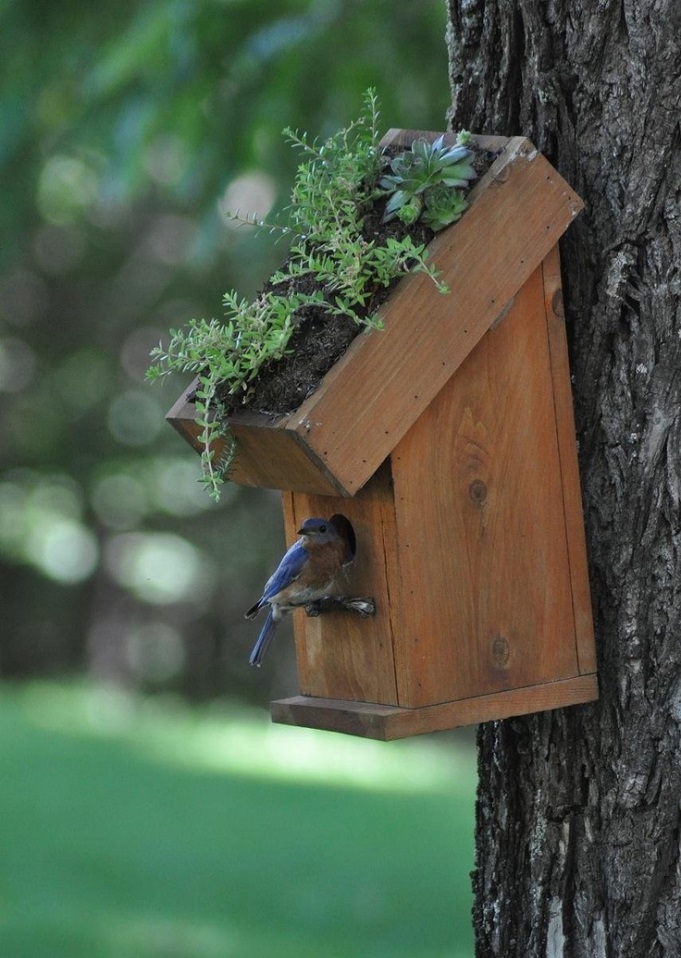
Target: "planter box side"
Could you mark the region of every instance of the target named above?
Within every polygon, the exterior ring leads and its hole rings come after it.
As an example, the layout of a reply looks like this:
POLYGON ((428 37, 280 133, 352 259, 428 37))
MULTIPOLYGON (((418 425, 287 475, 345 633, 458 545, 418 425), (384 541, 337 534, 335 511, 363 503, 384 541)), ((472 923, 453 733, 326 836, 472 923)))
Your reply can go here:
MULTIPOLYGON (((499 316, 506 310, 514 295, 558 240, 582 206, 580 199, 526 138, 518 137, 505 141, 499 138, 479 138, 493 146, 505 142, 505 149, 471 193, 471 207, 460 221, 437 236, 429 246, 429 257, 452 292, 441 295, 427 276, 416 274, 403 279, 382 309, 386 329, 358 336, 315 391, 293 414, 266 423, 251 436, 252 419, 241 414, 229 419, 242 447, 233 478, 246 484, 327 495, 353 496, 374 474, 499 316), (286 437, 267 438, 267 432, 281 433, 286 437)), ((193 411, 180 401, 168 416, 176 429, 197 448, 193 411)), ((391 131, 389 136, 407 145, 419 133, 412 131, 391 131)))
MULTIPOLYGON (((345 491, 325 466, 300 438, 296 430, 283 427, 288 417, 274 417, 256 413, 243 413, 228 419, 228 425, 237 444, 236 456, 229 474, 229 480, 243 485, 282 490, 297 490, 330 495, 343 495, 345 491)), ((166 419, 199 454, 204 450, 199 438, 202 430, 196 423, 196 408, 186 398, 196 387, 199 380, 195 380, 166 415, 166 419)), ((225 440, 219 439, 211 445, 219 459, 224 449, 225 440)))

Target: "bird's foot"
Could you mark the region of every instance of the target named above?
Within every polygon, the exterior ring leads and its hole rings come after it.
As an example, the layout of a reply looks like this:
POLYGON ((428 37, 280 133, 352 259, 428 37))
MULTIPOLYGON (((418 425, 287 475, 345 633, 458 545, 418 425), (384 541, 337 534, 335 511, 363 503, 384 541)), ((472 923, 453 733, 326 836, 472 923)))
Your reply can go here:
POLYGON ((310 617, 315 617, 325 612, 334 611, 352 611, 357 613, 363 618, 372 616, 376 614, 376 604, 374 599, 370 597, 355 597, 328 595, 305 605, 305 614, 310 617))

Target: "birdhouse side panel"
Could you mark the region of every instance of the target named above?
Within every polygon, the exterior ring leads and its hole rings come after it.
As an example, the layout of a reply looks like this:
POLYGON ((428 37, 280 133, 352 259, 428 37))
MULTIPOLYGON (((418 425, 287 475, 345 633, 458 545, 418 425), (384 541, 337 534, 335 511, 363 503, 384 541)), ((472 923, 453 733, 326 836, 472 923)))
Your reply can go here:
POLYGON ((497 327, 489 331, 393 453, 392 465, 406 628, 396 647, 399 705, 413 708, 552 681, 578 674, 574 620, 541 266, 532 274, 497 327))
POLYGON ((563 495, 579 668, 581 673, 595 673, 597 667, 584 520, 583 513, 569 362, 563 303, 559 252, 556 246, 542 263, 545 303, 554 395, 563 495))
POLYGON ((394 705, 398 704, 393 647, 393 632, 398 628, 399 606, 393 601, 397 573, 394 511, 391 493, 389 468, 384 465, 356 497, 349 499, 300 493, 283 494, 287 538, 293 538, 302 521, 309 516, 329 517, 340 512, 351 522, 357 539, 357 550, 354 562, 348 567, 341 590, 347 595, 371 597, 376 601, 376 616, 364 618, 353 612, 336 611, 309 618, 301 612, 294 615, 297 660, 300 689, 303 695, 394 705))

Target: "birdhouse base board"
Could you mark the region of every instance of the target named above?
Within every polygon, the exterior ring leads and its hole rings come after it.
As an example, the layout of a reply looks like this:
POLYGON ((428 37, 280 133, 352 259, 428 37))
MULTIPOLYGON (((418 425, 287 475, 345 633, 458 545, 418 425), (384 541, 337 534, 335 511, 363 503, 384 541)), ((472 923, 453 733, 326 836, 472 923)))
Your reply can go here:
POLYGON ((339 732, 352 735, 386 741, 468 725, 591 702, 598 698, 597 676, 594 672, 567 679, 530 687, 508 690, 478 697, 413 709, 360 702, 305 696, 296 696, 272 702, 270 706, 272 720, 278 723, 339 732))

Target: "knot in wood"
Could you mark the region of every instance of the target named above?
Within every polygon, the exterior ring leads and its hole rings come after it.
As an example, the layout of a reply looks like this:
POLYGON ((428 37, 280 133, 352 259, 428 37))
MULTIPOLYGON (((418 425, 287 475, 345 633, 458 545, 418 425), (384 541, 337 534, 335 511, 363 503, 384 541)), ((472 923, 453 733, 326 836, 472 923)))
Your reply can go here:
POLYGON ((491 646, 492 655, 496 667, 503 669, 508 668, 510 657, 510 646, 508 641, 503 635, 496 635, 491 646))
POLYGON ((478 505, 483 505, 487 497, 487 485, 480 479, 476 479, 469 485, 469 495, 473 502, 474 502, 478 505))

